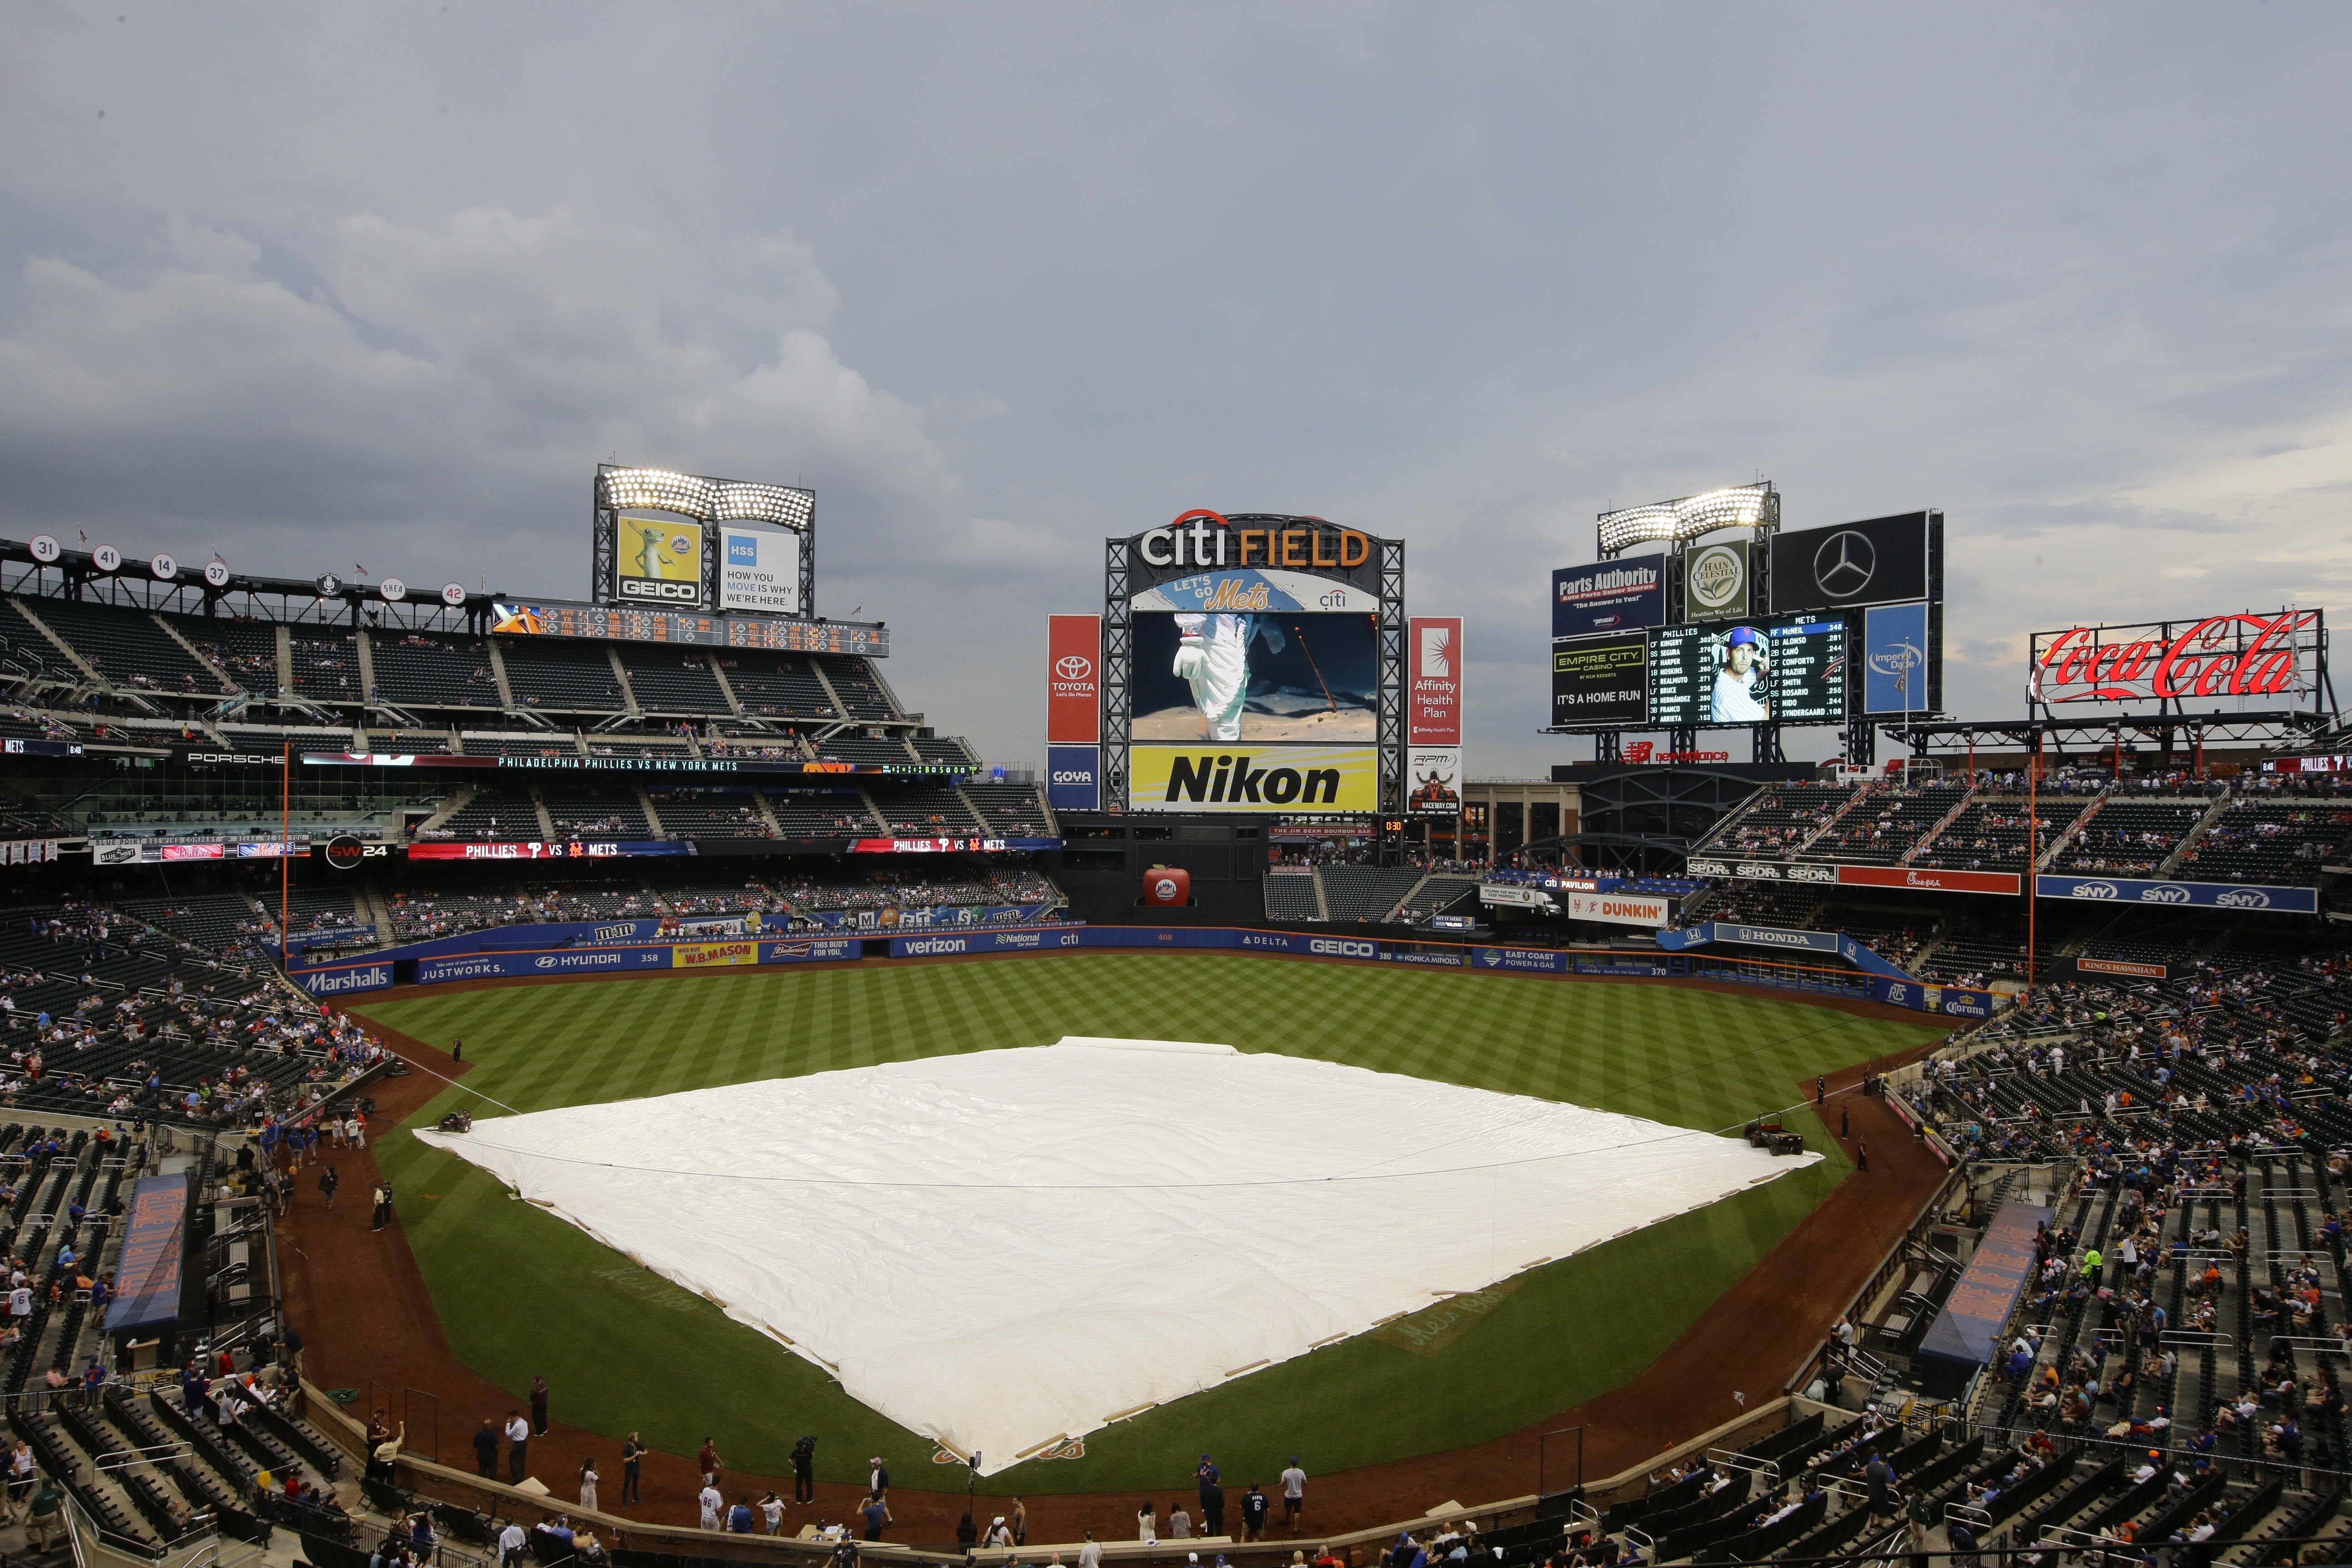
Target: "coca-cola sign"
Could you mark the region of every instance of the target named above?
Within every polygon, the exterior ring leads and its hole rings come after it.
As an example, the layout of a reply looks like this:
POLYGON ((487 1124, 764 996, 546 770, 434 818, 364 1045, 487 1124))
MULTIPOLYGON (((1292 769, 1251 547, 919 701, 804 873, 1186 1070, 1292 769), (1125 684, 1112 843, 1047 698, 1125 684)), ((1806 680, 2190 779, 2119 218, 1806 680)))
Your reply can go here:
POLYGON ((2035 700, 2051 704, 2242 698, 2298 698, 2318 686, 2323 643, 2321 611, 2289 611, 2210 616, 2198 620, 2068 629, 2032 637, 2028 694, 2035 700))

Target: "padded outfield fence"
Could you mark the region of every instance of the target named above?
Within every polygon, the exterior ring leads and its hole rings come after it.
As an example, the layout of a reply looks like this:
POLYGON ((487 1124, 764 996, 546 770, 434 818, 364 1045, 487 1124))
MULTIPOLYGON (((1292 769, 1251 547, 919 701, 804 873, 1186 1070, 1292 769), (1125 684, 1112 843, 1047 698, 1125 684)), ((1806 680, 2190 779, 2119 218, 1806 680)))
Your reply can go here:
POLYGON ((737 936, 654 934, 617 942, 599 937, 612 926, 507 927, 288 971, 289 977, 310 995, 323 997, 469 980, 735 969, 775 964, 1127 951, 1220 952, 1565 979, 1696 979, 1753 985, 1852 1001, 1874 1002, 1969 1023, 1989 1018, 2005 999, 1992 993, 1826 964, 1632 947, 1562 949, 1244 927, 1059 924, 940 930, 866 936, 774 932, 751 926, 737 936))

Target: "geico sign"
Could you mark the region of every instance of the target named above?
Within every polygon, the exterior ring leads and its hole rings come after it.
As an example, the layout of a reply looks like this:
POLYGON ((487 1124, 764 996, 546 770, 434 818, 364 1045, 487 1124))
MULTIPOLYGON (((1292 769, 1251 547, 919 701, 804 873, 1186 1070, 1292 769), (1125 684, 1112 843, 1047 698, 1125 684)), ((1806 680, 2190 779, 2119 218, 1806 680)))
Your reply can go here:
POLYGON ((684 604, 700 604, 702 588, 698 583, 670 580, 658 580, 623 576, 617 579, 617 594, 622 597, 684 604))
POLYGON ((1234 527, 1224 516, 1202 508, 1185 512, 1170 525, 1135 536, 1134 544, 1142 560, 1152 566, 1251 566, 1320 570, 1360 567, 1369 558, 1370 539, 1365 533, 1307 517, 1297 521, 1308 526, 1276 529, 1234 527))
POLYGON ((1358 958, 1371 958, 1376 956, 1376 944, 1370 942, 1339 939, 1310 939, 1307 950, 1313 954, 1358 958))
POLYGON ((2241 614, 2206 617, 2166 641, 2159 627, 2126 628, 2122 641, 2114 628, 2076 627, 2060 634, 2041 649, 2035 671, 2040 700, 2050 702, 2236 696, 2273 696, 2298 688, 2299 633, 2317 629, 2318 611, 2266 615, 2241 614), (2156 634, 2131 637, 2134 629, 2156 634))

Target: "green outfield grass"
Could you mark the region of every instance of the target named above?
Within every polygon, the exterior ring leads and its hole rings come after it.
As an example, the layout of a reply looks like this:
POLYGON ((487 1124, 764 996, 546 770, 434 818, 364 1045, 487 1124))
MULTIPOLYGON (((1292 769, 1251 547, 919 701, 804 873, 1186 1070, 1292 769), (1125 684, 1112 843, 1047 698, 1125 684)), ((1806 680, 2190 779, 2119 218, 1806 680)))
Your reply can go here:
MULTIPOLYGON (((1940 1030, 1773 999, 1657 984, 1598 984, 1191 954, 1087 954, 1039 959, 515 986, 357 1005, 361 1015, 437 1047, 462 1036, 472 1071, 411 1121, 423 1126, 483 1095, 526 1111, 1089 1035, 1213 1041, 1592 1106, 1714 1131, 1799 1100, 1801 1079, 1916 1045, 1940 1030)), ((1032 1462, 992 1480, 1000 1493, 1179 1487, 1203 1447, 1232 1458, 1227 1476, 1309 1448, 1320 1473, 1485 1441, 1615 1387, 1638 1373, 1815 1205, 1849 1169, 1834 1141, 1804 1111, 1794 1120, 1827 1160, 1762 1187, 1518 1277, 1481 1303, 1331 1346, 1087 1436, 1083 1459, 1032 1462)), ((859 1480, 867 1454, 890 1455, 899 1485, 961 1489, 961 1470, 926 1464, 933 1446, 851 1400, 825 1373, 509 1193, 489 1176, 402 1131, 382 1138, 376 1153, 399 1190, 406 1233, 457 1356, 518 1394, 544 1373, 569 1423, 689 1454, 713 1431, 734 1468, 782 1475, 798 1434, 820 1435, 820 1476, 859 1480)), ((942 1282, 943 1289, 1051 1288, 994 1279, 942 1282)))

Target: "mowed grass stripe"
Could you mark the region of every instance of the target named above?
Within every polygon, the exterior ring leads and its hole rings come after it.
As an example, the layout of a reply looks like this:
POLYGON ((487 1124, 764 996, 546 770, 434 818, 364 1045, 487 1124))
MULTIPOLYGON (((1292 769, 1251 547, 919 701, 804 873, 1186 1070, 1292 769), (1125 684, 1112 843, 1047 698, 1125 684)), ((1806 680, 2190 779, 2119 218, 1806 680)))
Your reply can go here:
MULTIPOLYGON (((1800 1081, 1933 1037, 1932 1026, 1882 1023, 1800 1004, 1663 985, 1608 985, 1202 954, 1093 953, 1042 959, 533 985, 417 996, 359 1010, 424 1041, 463 1036, 475 1069, 412 1120, 421 1126, 479 1094, 530 1110, 1096 1035, 1216 1041, 1718 1129, 1800 1099, 1800 1081)), ((1363 1335, 1088 1436, 1085 1460, 1022 1467, 1002 1484, 1037 1491, 1182 1487, 1202 1447, 1272 1474, 1296 1450, 1323 1472, 1477 1443, 1616 1386, 1639 1372, 1812 1207, 1847 1169, 1834 1145, 1822 1164, 1517 1279, 1503 1303, 1433 1355, 1363 1335)), ((715 1424, 736 1464, 779 1474, 799 1433, 819 1432, 821 1474, 854 1481, 867 1453, 904 1461, 900 1485, 929 1483, 929 1447, 848 1398, 824 1373, 502 1189, 484 1173, 395 1130, 378 1151, 402 1194, 405 1229, 457 1355, 517 1394, 541 1372, 563 1393, 567 1420, 616 1436, 634 1428, 667 1451, 691 1453, 715 1424)), ((1486 1256, 1476 1215, 1465 1219, 1465 1258, 1486 1256)), ((1508 1179, 1498 1175, 1492 1207, 1509 1202, 1508 1179)))

